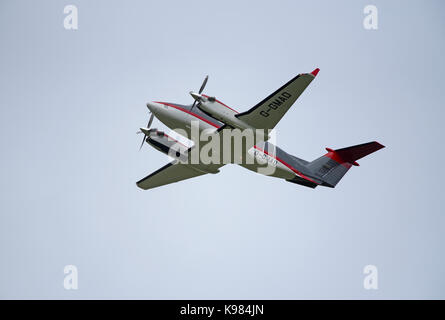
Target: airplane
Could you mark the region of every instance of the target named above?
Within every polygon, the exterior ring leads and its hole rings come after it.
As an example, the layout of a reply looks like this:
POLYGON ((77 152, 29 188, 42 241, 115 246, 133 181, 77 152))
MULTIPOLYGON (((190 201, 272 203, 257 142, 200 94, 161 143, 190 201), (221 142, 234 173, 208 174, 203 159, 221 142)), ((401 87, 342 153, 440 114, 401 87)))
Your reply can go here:
MULTIPOLYGON (((211 163, 200 161, 194 163, 190 161, 190 154, 194 147, 189 147, 171 137, 162 131, 150 128, 155 117, 172 130, 188 138, 192 133, 191 122, 197 123, 200 134, 205 130, 219 136, 225 129, 232 129, 272 130, 321 70, 317 68, 310 73, 300 73, 247 111, 239 112, 215 98, 202 93, 208 81, 208 76, 206 76, 198 92, 189 92, 194 100, 193 104, 187 105, 156 101, 145 104, 151 113, 147 126, 138 132, 144 134, 140 149, 146 141, 150 146, 174 158, 171 162, 140 180, 136 183, 138 187, 145 190, 208 174, 217 174, 226 163, 222 162, 211 163)), ((327 153, 312 161, 303 160, 286 152, 268 141, 269 137, 266 133, 252 144, 244 144, 246 152, 243 158, 251 160, 256 159, 258 163, 244 161, 238 164, 245 168, 258 173, 262 173, 261 169, 266 164, 273 167, 273 171, 262 174, 282 179, 289 182, 312 188, 319 186, 334 188, 352 166, 359 166, 356 161, 384 147, 383 145, 375 141, 344 148, 336 149, 326 148, 327 153)), ((191 140, 196 145, 200 142, 191 140)))

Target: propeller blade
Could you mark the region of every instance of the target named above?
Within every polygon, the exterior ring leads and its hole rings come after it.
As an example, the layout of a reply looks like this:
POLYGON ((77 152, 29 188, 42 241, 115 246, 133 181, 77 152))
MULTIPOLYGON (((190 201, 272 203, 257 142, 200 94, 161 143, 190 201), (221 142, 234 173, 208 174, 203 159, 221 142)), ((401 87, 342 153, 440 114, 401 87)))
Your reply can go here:
POLYGON ((152 123, 154 118, 154 114, 152 112, 148 123, 147 127, 149 130, 152 123))
POLYGON ((144 135, 139 149, 140 151, 145 141, 146 135, 144 135))
POLYGON ((204 80, 202 85, 199 91, 199 93, 200 95, 203 91, 205 87, 208 80, 208 75, 207 75, 204 80))
MULTIPOLYGON (((147 129, 149 129, 152 123, 154 118, 154 114, 152 112, 148 122, 147 127, 147 129)), ((144 143, 147 136, 147 135, 145 132, 139 149, 140 151, 144 143)), ((142 131, 138 131, 140 132, 136 132, 139 133, 143 133, 142 131)))
MULTIPOLYGON (((199 93, 200 95, 203 91, 205 87, 208 80, 208 75, 207 75, 204 80, 199 91, 199 93)), ((197 99, 197 98, 192 95, 193 96, 195 100, 190 110, 192 110, 195 105, 196 105, 197 99)), ((192 94, 192 91, 189 93, 192 94)))

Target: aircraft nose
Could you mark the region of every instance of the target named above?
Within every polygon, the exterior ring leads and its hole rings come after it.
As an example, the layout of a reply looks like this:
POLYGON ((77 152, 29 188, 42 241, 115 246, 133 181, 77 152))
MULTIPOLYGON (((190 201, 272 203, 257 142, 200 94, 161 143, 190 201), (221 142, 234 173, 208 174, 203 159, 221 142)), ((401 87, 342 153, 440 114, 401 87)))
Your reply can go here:
POLYGON ((152 113, 157 114, 160 112, 162 112, 162 105, 156 102, 147 102, 146 105, 147 107, 152 113))
POLYGON ((148 109, 152 112, 155 110, 155 106, 154 103, 150 102, 147 102, 146 105, 148 109))

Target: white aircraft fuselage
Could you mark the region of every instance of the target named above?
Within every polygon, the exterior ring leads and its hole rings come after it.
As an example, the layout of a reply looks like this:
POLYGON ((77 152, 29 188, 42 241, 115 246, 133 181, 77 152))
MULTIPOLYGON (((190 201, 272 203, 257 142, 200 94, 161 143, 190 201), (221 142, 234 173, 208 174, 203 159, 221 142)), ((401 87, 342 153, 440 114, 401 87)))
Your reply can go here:
POLYGON ((152 114, 148 122, 147 128, 140 128, 144 136, 141 146, 146 142, 158 150, 171 156, 174 160, 137 182, 137 186, 146 190, 211 173, 219 173, 219 168, 229 163, 235 163, 255 172, 274 177, 284 179, 289 182, 312 188, 319 186, 334 188, 352 166, 358 166, 357 160, 384 147, 376 141, 339 149, 326 148, 327 153, 312 161, 303 160, 288 153, 269 142, 269 133, 280 121, 319 72, 318 68, 310 73, 300 73, 247 111, 239 112, 213 97, 201 94, 209 78, 206 77, 198 93, 190 92, 195 101, 192 106, 163 102, 148 102, 147 106, 152 114), (149 127, 155 117, 173 131, 193 141, 194 146, 190 148, 171 139, 165 133, 149 127), (212 148, 214 140, 219 142, 219 148, 212 148), (199 154, 197 161, 193 161, 193 155, 199 154), (230 140, 225 140, 228 131, 230 135, 230 140), (226 157, 229 153, 231 158, 226 157))
MULTIPOLYGON (((158 119, 169 128, 179 134, 187 133, 187 138, 192 137, 191 126, 193 121, 198 121, 199 135, 205 130, 214 130, 216 134, 218 129, 226 124, 241 130, 246 129, 256 130, 234 116, 239 113, 220 101, 215 99, 215 101, 208 101, 197 106, 191 109, 191 105, 187 106, 164 102, 148 102, 147 106, 154 115, 158 119)), ((264 151, 261 144, 250 147, 245 156, 249 158, 244 162, 253 164, 239 164, 252 171, 260 173, 263 172, 271 176, 286 179, 291 179, 299 175, 303 175, 299 171, 272 153, 264 151), (264 167, 266 162, 270 165, 274 167, 273 173, 259 169, 264 167)))

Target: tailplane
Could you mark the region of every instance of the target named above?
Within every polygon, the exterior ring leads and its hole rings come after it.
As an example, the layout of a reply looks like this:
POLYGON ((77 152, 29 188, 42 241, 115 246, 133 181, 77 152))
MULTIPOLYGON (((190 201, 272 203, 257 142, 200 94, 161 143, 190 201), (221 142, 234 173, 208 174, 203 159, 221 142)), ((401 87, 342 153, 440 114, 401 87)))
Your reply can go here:
POLYGON ((353 165, 356 166, 360 165, 356 161, 378 150, 379 150, 385 147, 379 143, 375 141, 335 150, 328 148, 325 149, 329 152, 317 159, 307 164, 307 168, 323 181, 322 186, 335 187, 336 185, 353 165))

